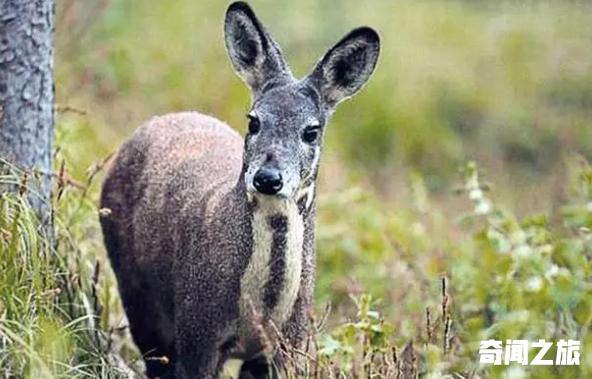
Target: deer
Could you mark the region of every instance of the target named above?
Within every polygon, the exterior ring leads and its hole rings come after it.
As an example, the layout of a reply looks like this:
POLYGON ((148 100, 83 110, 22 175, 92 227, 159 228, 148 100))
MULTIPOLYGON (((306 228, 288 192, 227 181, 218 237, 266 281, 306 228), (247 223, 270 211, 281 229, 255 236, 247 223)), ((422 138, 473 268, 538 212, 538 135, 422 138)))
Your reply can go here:
POLYGON ((239 379, 279 378, 284 363, 278 351, 279 335, 292 347, 301 348, 307 336, 312 308, 315 277, 315 236, 316 186, 323 139, 328 120, 338 104, 358 93, 374 72, 380 49, 379 34, 369 26, 353 29, 323 55, 309 74, 300 80, 294 77, 278 45, 246 2, 233 2, 227 9, 224 22, 224 39, 229 58, 235 71, 251 90, 251 105, 246 117, 247 130, 244 138, 225 123, 213 117, 193 111, 156 116, 141 125, 119 149, 103 183, 99 207, 109 210, 100 219, 107 253, 113 269, 133 340, 144 357, 148 378, 218 379, 226 362, 232 359, 241 360, 239 379))

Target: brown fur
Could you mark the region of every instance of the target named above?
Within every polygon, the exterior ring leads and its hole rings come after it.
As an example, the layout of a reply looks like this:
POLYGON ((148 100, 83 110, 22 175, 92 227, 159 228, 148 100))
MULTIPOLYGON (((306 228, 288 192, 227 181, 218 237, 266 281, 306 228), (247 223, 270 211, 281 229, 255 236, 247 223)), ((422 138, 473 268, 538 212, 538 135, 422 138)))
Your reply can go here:
MULTIPOLYGON (((247 203, 241 178, 243 140, 224 123, 198 113, 179 113, 155 118, 140 127, 131 140, 123 145, 104 184, 101 206, 112 210, 109 216, 101 219, 110 259, 118 279, 121 295, 134 339, 142 352, 149 357, 167 356, 171 362, 167 367, 158 360, 147 360, 148 372, 151 376, 173 375, 179 352, 188 352, 193 356, 185 358, 185 365, 217 373, 226 358, 231 355, 231 346, 236 335, 238 311, 239 281, 249 260, 251 210, 247 203), (204 362, 215 362, 215 366, 203 368, 204 362)), ((311 305, 314 267, 312 213, 306 215, 306 233, 309 237, 305 243, 306 266, 303 271, 301 292, 290 320, 284 327, 285 334, 295 343, 302 341, 306 328, 306 311, 311 305)))

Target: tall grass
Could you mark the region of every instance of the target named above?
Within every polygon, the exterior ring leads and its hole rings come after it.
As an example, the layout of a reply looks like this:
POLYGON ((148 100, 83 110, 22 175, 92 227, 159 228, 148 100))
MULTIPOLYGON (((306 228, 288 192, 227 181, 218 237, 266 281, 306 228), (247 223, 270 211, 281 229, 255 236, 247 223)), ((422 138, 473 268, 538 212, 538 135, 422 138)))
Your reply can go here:
POLYGON ((118 358, 108 348, 112 338, 109 328, 100 329, 99 325, 103 311, 110 312, 99 297, 108 294, 109 290, 99 294, 99 284, 107 279, 99 279, 97 256, 89 254, 85 249, 89 230, 85 225, 94 225, 95 208, 83 190, 84 185, 73 181, 63 170, 55 177, 58 184, 54 207, 55 235, 49 235, 47 226, 41 224, 27 200, 28 183, 34 180, 32 173, 23 172, 2 162, 1 186, 19 184, 18 191, 0 193, 0 301, 0 376, 4 378, 116 378, 129 376, 118 358))

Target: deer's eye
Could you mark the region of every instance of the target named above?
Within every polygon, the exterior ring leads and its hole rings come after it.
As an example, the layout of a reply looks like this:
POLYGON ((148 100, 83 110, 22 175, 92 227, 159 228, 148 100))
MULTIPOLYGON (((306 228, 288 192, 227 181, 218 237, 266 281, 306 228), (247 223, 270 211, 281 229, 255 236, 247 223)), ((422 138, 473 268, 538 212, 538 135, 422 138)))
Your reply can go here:
POLYGON ((311 125, 313 126, 307 126, 304 130, 302 136, 302 138, 305 143, 312 144, 316 142, 318 140, 320 132, 320 126, 316 125, 311 125))
POLYGON ((248 125, 248 130, 249 134, 254 135, 258 133, 260 129, 260 123, 259 119, 255 116, 251 114, 247 116, 249 120, 248 125))

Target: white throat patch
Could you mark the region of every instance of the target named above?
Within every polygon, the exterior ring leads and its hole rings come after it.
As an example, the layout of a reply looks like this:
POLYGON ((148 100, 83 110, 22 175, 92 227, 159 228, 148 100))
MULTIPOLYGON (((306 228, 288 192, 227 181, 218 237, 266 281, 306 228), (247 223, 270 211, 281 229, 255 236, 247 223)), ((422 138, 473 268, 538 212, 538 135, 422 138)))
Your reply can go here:
POLYGON ((242 322, 246 321, 245 318, 251 318, 254 312, 259 315, 267 314, 279 329, 285 323, 290 315, 299 292, 302 268, 304 228, 303 220, 294 201, 262 198, 257 198, 258 203, 252 219, 253 243, 253 251, 247 268, 241 279, 241 293, 240 306, 242 322), (276 306, 269 310, 264 300, 264 295, 266 287, 270 281, 273 249, 274 231, 270 223, 270 217, 281 216, 286 219, 285 244, 283 255, 277 258, 284 259, 284 273, 281 288, 273 289, 278 293, 276 306))

